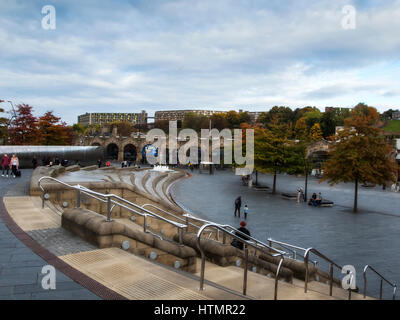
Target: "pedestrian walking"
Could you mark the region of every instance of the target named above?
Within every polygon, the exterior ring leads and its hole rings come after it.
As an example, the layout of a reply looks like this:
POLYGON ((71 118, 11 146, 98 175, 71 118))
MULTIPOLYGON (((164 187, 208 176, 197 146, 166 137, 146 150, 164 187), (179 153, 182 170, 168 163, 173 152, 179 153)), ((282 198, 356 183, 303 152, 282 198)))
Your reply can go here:
MULTIPOLYGON (((246 227, 247 223, 245 221, 241 221, 240 224, 240 228, 239 226, 238 231, 245 234, 249 236, 251 236, 250 232, 246 227)), ((241 250, 243 250, 243 246, 244 247, 242 242, 236 239, 233 239, 231 243, 231 245, 241 250)), ((239 232, 235 232, 235 235, 243 239, 244 240, 250 240, 250 238, 240 234, 239 232)))
POLYGON ((18 158, 14 153, 10 161, 11 165, 11 170, 14 177, 15 179, 17 176, 17 174, 19 166, 19 160, 18 158))
POLYGON ((7 178, 9 174, 10 164, 11 159, 9 158, 7 154, 4 154, 1 161, 2 173, 2 177, 4 177, 4 174, 6 170, 6 176, 7 178))
POLYGON ((240 196, 236 198, 235 203, 235 208, 234 215, 236 218, 236 212, 238 212, 238 216, 240 219, 240 215, 241 201, 241 196, 240 196))
POLYGON ((248 209, 247 203, 244 207, 244 215, 245 221, 247 219, 248 209))

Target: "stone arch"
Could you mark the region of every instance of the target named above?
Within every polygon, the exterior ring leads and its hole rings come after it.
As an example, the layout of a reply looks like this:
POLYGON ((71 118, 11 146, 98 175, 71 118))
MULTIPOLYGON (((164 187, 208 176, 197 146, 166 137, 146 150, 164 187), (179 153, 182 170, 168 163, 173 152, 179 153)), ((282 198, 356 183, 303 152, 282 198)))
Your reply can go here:
POLYGON ((137 158, 138 151, 136 146, 135 145, 131 143, 128 143, 123 146, 123 159, 128 161, 132 161, 135 162, 137 158))
POLYGON ((105 152, 106 156, 107 159, 118 160, 119 150, 119 148, 117 144, 115 143, 109 143, 106 148, 105 152))

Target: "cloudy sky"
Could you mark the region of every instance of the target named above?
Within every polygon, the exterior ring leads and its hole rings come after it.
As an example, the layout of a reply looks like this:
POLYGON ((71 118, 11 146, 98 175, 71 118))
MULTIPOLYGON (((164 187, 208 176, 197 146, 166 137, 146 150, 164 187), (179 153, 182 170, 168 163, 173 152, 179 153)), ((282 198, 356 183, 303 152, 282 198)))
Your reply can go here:
MULTIPOLYGON (((0 99, 10 100, 17 104, 23 102, 34 106, 37 115, 51 109, 70 124, 77 122, 77 115, 86 112, 140 112, 143 108, 151 114, 156 110, 194 108, 210 108, 219 110, 242 109, 254 111, 265 111, 275 105, 286 105, 292 108, 313 105, 322 109, 326 106, 353 106, 359 102, 364 102, 383 110, 400 107, 400 0, 161 0, 83 0, 48 1, 24 0, 0 0, 0 99), (56 10, 56 30, 42 29, 42 8, 46 5, 53 5, 56 10), (345 16, 342 10, 345 5, 352 5, 357 11, 355 29, 343 29, 342 22, 345 16)), ((8 109, 10 105, 2 103, 2 107, 8 109)))

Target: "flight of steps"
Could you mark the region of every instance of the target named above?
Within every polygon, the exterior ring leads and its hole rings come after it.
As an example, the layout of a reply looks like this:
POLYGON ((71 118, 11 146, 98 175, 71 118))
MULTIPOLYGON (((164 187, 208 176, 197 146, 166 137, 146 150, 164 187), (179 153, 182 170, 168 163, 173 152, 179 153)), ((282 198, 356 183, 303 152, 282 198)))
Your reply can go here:
MULTIPOLYGON (((168 287, 176 291, 176 299, 208 299, 242 299, 241 293, 243 288, 243 269, 235 266, 222 267, 206 261, 205 278, 205 292, 198 292, 200 269, 200 259, 197 259, 198 266, 196 275, 189 274, 160 265, 155 266, 151 260, 141 258, 117 248, 107 248, 109 249, 94 250, 70 254, 66 256, 63 260, 104 284, 130 298, 152 298, 156 299, 168 297, 168 287), (150 295, 152 280, 168 279, 163 285, 163 295, 150 295), (107 255, 115 258, 114 262, 104 261, 100 258, 107 255), (142 279, 149 279, 146 285, 150 287, 144 291, 142 279), (90 254, 95 251, 108 253, 106 254, 90 254), (90 257, 91 265, 87 266, 89 255, 90 257), (145 272, 152 270, 151 275, 145 272), (142 278, 138 274, 142 274, 142 278)), ((42 203, 39 197, 7 197, 3 199, 7 210, 18 225, 27 232, 34 230, 60 227, 60 212, 61 208, 41 207, 42 203)), ((329 297, 329 285, 313 281, 309 283, 308 293, 304 293, 304 282, 294 278, 292 284, 279 280, 278 289, 278 300, 344 300, 348 299, 348 292, 339 288, 333 288, 333 296, 329 297)), ((247 298, 269 300, 274 298, 274 279, 248 270, 247 298)), ((352 300, 364 300, 361 294, 352 293, 352 300)), ((121 223, 136 225, 127 219, 121 219, 121 223)), ((142 227, 137 226, 138 230, 142 227)))
MULTIPOLYGON (((334 287, 332 296, 329 296, 329 286, 320 282, 312 281, 308 283, 308 292, 304 294, 304 281, 297 279, 293 279, 293 283, 288 283, 281 280, 278 281, 278 300, 348 300, 348 291, 343 289, 334 287)), ((243 288, 243 283, 244 269, 235 266, 221 267, 206 261, 205 274, 205 279, 238 292, 242 292, 243 288)), ((250 298, 265 300, 270 300, 274 299, 274 293, 275 279, 248 270, 247 277, 247 294, 250 298)), ((357 293, 352 292, 351 300, 372 300, 371 296, 364 299, 362 295, 357 293)), ((198 258, 198 266, 196 275, 200 277, 200 266, 201 262, 198 258)))

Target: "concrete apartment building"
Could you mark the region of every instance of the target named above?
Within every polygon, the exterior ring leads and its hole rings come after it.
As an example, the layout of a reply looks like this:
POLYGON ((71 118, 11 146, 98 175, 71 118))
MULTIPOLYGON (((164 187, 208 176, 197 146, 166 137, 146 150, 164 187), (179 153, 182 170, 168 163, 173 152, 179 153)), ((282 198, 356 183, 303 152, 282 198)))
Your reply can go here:
POLYGON ((95 124, 101 125, 116 121, 125 121, 129 122, 133 125, 139 124, 143 125, 147 124, 147 112, 143 110, 141 113, 87 113, 78 116, 78 123, 79 123, 85 126, 95 124))
MULTIPOLYGON (((199 115, 203 115, 207 117, 214 115, 212 114, 224 113, 228 111, 205 110, 167 110, 165 111, 156 111, 154 117, 155 121, 167 120, 168 121, 175 121, 182 122, 186 114, 191 113, 193 113, 199 115)), ((248 111, 251 117, 253 123, 256 123, 259 117, 263 112, 252 112, 248 111)), ((239 109, 239 113, 244 111, 240 110, 239 109)))

